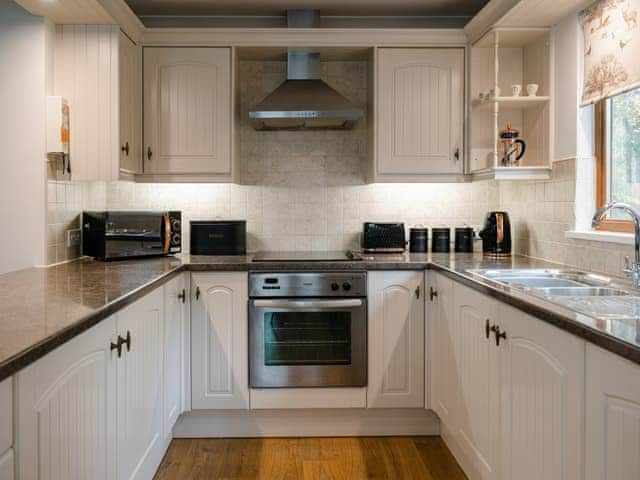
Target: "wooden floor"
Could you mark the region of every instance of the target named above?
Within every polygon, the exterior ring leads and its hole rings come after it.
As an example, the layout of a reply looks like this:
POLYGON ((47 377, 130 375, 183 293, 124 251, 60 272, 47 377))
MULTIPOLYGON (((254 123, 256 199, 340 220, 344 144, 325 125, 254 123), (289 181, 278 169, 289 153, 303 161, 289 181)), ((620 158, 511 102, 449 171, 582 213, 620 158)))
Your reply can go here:
POLYGON ((350 437, 346 438, 297 438, 229 439, 174 439, 156 475, 155 480, 219 479, 308 480, 329 480, 384 479, 457 480, 466 478, 448 449, 440 437, 350 437))

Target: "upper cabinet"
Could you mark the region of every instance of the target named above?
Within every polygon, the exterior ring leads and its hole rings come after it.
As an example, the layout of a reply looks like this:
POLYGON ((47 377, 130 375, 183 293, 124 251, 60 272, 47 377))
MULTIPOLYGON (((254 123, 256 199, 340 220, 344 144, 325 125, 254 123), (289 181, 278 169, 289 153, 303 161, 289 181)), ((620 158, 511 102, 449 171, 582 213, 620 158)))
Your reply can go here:
POLYGON ((58 25, 56 29, 53 92, 67 99, 70 111, 70 148, 71 178, 75 180, 98 180, 109 181, 124 178, 132 178, 132 174, 139 171, 140 159, 140 88, 141 78, 139 48, 114 25, 58 25))
POLYGON ((468 171, 475 178, 490 178, 510 180, 546 179, 551 173, 552 148, 552 96, 553 90, 551 68, 552 37, 549 28, 510 29, 495 28, 477 41, 470 50, 470 81, 469 88, 470 100, 469 131, 470 149, 468 171))
POLYGON ((234 181, 235 169, 232 159, 232 57, 230 48, 144 48, 144 175, 141 179, 148 176, 152 179, 175 178, 186 180, 194 176, 210 181, 234 181))
POLYGON ((374 96, 375 110, 373 122, 375 151, 372 181, 377 182, 396 182, 442 180, 453 180, 463 173, 464 52, 463 48, 378 48, 375 60, 374 96))

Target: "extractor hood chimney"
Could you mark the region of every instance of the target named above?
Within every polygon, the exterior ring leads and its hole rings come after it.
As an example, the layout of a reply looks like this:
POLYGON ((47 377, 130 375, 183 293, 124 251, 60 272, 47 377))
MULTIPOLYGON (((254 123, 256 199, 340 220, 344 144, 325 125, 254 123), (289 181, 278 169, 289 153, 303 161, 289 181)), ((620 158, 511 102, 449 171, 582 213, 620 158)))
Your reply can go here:
MULTIPOLYGON (((296 49, 290 48, 288 52, 287 79, 249 112, 249 118, 252 125, 256 130, 303 130, 326 129, 350 129, 363 115, 362 110, 320 79, 320 53, 306 49, 296 49)), ((314 28, 319 26, 319 12, 315 10, 288 10, 287 15, 288 28, 314 28)))

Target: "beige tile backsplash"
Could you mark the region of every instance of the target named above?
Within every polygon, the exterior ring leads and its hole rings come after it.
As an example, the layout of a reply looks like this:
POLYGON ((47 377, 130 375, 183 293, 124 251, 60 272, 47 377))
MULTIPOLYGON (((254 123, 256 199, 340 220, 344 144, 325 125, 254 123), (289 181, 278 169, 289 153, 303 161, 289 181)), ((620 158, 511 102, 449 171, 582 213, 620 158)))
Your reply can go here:
MULTIPOLYGON (((632 247, 595 242, 567 239, 564 233, 575 226, 576 184, 576 160, 555 161, 552 178, 547 181, 527 181, 432 184, 364 184, 364 163, 367 157, 366 120, 359 122, 352 131, 302 132, 256 132, 247 123, 247 110, 276 87, 286 76, 286 62, 264 62, 244 61, 240 63, 241 93, 240 167, 242 184, 148 184, 124 182, 74 182, 54 174, 48 177, 47 262, 55 263, 79 256, 78 248, 66 248, 65 233, 68 228, 79 228, 79 215, 83 209, 181 209, 185 221, 200 219, 247 219, 249 250, 318 250, 359 247, 362 223, 366 221, 402 221, 409 225, 481 225, 486 211, 498 208, 507 210, 511 215, 515 252, 611 275, 620 275, 624 256, 632 253, 632 247)), ((322 64, 322 76, 327 82, 366 111, 367 68, 365 62, 328 62, 322 64)), ((189 251, 189 233, 187 227, 183 244, 184 251, 189 251)))

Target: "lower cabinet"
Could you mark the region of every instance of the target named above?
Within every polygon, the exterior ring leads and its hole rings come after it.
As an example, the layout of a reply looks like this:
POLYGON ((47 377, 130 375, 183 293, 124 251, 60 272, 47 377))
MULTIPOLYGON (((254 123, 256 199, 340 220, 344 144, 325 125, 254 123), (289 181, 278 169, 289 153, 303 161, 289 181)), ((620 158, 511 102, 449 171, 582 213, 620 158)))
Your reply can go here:
POLYGON ((368 375, 367 408, 424 408, 424 403, 424 291, 424 274, 420 271, 382 271, 368 273, 368 375))
MULTIPOLYGON (((177 415, 173 413, 179 407, 180 379, 174 378, 178 371, 166 363, 181 355, 181 343, 166 342, 166 335, 176 329, 173 324, 176 315, 182 315, 165 294, 179 285, 182 277, 178 277, 164 287, 160 287, 56 349, 17 374, 17 478, 28 480, 58 478, 121 480, 148 479, 152 478, 169 444, 171 423, 177 415)), ((4 480, 4 461, 4 457, 0 461, 0 478, 4 480)))
POLYGON ((248 362, 248 278, 245 272, 224 273, 193 273, 191 279, 191 349, 192 355, 191 366, 192 409, 249 409, 248 362))
POLYGON ((585 476, 586 480, 637 480, 640 476, 640 366, 587 343, 586 356, 586 380, 585 476))
POLYGON ((581 479, 583 474, 582 436, 584 417, 584 341, 525 313, 448 279, 441 274, 431 273, 430 287, 435 289, 430 301, 432 343, 431 402, 443 425, 443 436, 468 476, 475 479, 581 479))

